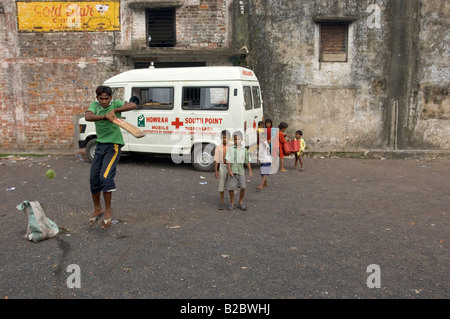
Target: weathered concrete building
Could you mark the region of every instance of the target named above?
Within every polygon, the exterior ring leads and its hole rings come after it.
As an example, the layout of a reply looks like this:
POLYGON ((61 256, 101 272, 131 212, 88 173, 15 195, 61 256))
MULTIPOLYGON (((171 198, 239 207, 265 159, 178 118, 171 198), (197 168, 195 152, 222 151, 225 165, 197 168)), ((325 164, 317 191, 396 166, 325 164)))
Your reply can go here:
POLYGON ((77 147, 74 137, 75 118, 94 98, 95 87, 110 76, 132 68, 146 67, 153 61, 156 67, 199 65, 244 65, 253 69, 261 81, 266 117, 272 118, 275 124, 285 120, 289 125, 289 133, 302 128, 308 147, 315 149, 417 149, 450 150, 449 55, 450 2, 446 0, 223 0, 154 0, 58 1, 0 0, 0 148, 28 150, 43 149, 68 149, 77 147))
POLYGON ((337 1, 333 0, 313 1, 256 1, 251 1, 248 18, 252 36, 252 60, 256 72, 262 81, 265 95, 265 106, 268 113, 278 121, 284 120, 294 128, 302 129, 310 146, 318 148, 347 149, 351 148, 450 149, 449 58, 450 48, 449 35, 450 2, 433 0, 337 1))

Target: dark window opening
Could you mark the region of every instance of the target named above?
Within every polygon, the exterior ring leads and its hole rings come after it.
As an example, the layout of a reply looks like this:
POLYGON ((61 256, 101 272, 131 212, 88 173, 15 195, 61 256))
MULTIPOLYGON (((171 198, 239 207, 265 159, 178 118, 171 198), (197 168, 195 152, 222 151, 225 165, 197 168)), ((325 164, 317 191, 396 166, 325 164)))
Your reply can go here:
POLYGON ((251 110, 253 107, 253 105, 251 93, 251 87, 247 86, 244 86, 243 90, 244 94, 245 109, 247 110, 251 110))
MULTIPOLYGON (((156 68, 166 68, 185 67, 189 67, 206 66, 206 62, 154 62, 153 65, 156 68)), ((151 62, 140 61, 136 61, 135 63, 134 61, 134 67, 135 69, 148 68, 151 66, 151 62)))
POLYGON ((319 62, 347 62, 348 54, 348 31, 349 23, 320 23, 320 53, 319 62))
POLYGON ((227 110, 229 101, 228 102, 229 87, 183 87, 182 95, 183 101, 182 110, 227 110))
POLYGON ((175 47, 176 42, 175 19, 175 8, 163 8, 161 9, 146 9, 147 31, 147 43, 149 47, 175 47))
POLYGON ((260 88, 258 87, 253 86, 252 89, 252 93, 254 101, 254 108, 257 109, 257 108, 261 108, 262 103, 261 98, 260 88))
POLYGON ((174 103, 174 87, 132 87, 132 97, 129 101, 136 103, 140 109, 145 109, 168 110, 173 109, 174 103))

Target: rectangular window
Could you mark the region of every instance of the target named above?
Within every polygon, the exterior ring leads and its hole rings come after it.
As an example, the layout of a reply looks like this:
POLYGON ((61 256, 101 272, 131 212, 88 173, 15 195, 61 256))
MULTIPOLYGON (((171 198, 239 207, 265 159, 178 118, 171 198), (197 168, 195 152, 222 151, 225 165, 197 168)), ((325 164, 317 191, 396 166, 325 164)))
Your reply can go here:
POLYGON ((176 42, 175 19, 175 8, 161 8, 159 9, 146 9, 147 31, 147 43, 149 47, 175 47, 176 42))
POLYGON ((229 87, 183 87, 183 104, 182 108, 185 110, 227 110, 229 105, 228 99, 229 91, 229 87))
POLYGON ((140 109, 170 110, 173 109, 174 103, 174 87, 133 87, 132 90, 132 96, 129 101, 136 103, 140 109))
POLYGON ((247 86, 245 86, 243 87, 244 97, 244 102, 245 110, 251 110, 253 107, 253 105, 251 93, 251 87, 247 86))
POLYGON ((255 86, 253 86, 252 89, 253 94, 254 106, 255 109, 260 108, 261 108, 262 103, 261 99, 260 88, 255 86))
POLYGON ((347 62, 348 44, 348 31, 349 23, 334 23, 320 23, 320 53, 319 62, 347 62))

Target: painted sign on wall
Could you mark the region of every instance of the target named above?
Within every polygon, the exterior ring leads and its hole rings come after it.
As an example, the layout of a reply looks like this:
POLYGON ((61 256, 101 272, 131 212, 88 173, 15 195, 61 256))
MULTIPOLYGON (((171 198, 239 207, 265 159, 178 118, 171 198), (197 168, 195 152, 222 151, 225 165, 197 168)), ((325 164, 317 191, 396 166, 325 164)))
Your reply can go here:
POLYGON ((69 1, 64 2, 60 1, 42 2, 38 1, 32 2, 17 2, 18 20, 18 30, 24 32, 45 32, 68 31, 115 31, 120 30, 120 1, 116 0, 110 1, 69 1))

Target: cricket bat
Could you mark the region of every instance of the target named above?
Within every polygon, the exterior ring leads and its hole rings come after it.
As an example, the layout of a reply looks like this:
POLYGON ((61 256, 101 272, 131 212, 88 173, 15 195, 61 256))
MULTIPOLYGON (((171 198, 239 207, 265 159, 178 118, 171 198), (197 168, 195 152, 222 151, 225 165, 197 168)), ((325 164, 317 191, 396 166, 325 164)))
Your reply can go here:
POLYGON ((137 138, 141 138, 145 136, 145 134, 143 131, 129 123, 119 118, 115 118, 113 122, 115 124, 132 134, 133 136, 137 138))

